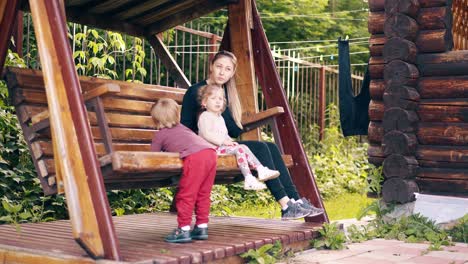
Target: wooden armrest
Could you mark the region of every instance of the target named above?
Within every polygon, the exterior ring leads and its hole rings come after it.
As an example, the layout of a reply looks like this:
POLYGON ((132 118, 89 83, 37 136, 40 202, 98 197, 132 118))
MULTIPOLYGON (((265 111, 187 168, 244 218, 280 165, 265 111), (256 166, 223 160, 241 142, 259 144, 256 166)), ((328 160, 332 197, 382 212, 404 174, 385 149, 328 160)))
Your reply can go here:
MULTIPOLYGON (((97 97, 110 93, 119 93, 120 91, 120 87, 119 85, 110 83, 111 84, 104 84, 90 90, 82 94, 85 102, 97 97)), ((49 118, 49 114, 48 110, 39 113, 31 117, 31 122, 34 127, 39 126, 41 130, 42 129, 49 126, 47 121, 45 121, 49 118), (37 125, 42 122, 45 125, 37 125)), ((34 130, 37 131, 37 129, 34 130)))
POLYGON ((49 114, 48 110, 45 110, 31 117, 31 122, 33 126, 49 118, 49 114))
POLYGON ((120 91, 120 86, 116 84, 108 83, 110 84, 104 84, 90 90, 84 93, 83 92, 84 101, 88 101, 92 99, 103 95, 109 93, 119 93, 120 91))
POLYGON ((256 128, 264 125, 270 121, 272 117, 273 118, 279 115, 284 113, 284 108, 279 106, 277 106, 268 109, 264 111, 258 113, 247 117, 243 119, 244 132, 245 131, 249 131, 256 128))

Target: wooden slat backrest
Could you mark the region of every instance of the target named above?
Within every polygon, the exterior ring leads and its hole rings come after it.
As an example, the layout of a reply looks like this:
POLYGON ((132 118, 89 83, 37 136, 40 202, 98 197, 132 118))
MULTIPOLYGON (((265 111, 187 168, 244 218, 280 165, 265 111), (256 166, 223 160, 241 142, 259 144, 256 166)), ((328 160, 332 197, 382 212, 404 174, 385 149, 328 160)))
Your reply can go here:
MULTIPOLYGON (((149 151, 152 137, 155 131, 155 125, 150 116, 150 110, 155 101, 159 98, 165 97, 172 98, 181 104, 185 90, 177 88, 109 80, 90 77, 80 77, 80 84, 84 95, 95 88, 107 83, 117 84, 120 88, 120 93, 102 97, 103 104, 113 141, 113 147, 115 151, 149 151)), ((50 134, 50 129, 46 128, 40 131, 33 131, 34 119, 42 120, 41 114, 47 118, 47 101, 42 73, 36 70, 13 68, 8 68, 7 75, 7 83, 10 90, 11 103, 15 105, 19 119, 30 148, 43 189, 47 193, 55 193, 55 171, 53 159, 53 152, 50 134)), ((98 156, 102 156, 106 154, 101 134, 95 112, 87 111, 98 156)))

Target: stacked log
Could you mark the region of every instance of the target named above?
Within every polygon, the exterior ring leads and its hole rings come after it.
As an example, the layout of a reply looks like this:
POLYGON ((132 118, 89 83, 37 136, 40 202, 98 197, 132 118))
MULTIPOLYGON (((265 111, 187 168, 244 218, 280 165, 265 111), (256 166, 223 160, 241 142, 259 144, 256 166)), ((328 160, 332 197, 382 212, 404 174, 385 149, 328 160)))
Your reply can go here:
POLYGON ((378 165, 382 165, 385 178, 382 195, 399 202, 412 199, 411 192, 419 189, 422 193, 453 195, 466 195, 468 189, 468 50, 452 51, 452 25, 451 0, 387 0, 385 1, 369 1, 371 13, 380 12, 372 15, 374 24, 369 24, 369 31, 373 33, 370 42, 370 47, 374 71, 370 86, 371 101, 369 112, 371 122, 369 126, 369 162, 378 165), (383 25, 378 24, 383 14, 383 25), (419 3, 419 12, 415 9, 419 3))
MULTIPOLYGON (((385 14, 384 10, 385 0, 368 0, 369 10, 368 30, 371 35, 369 42, 370 59, 368 68, 371 81, 370 84, 371 101, 369 107, 369 117, 371 121, 368 131, 368 137, 370 144, 368 151, 368 158, 369 162, 378 166, 382 165, 384 158, 385 158, 381 144, 383 136, 383 131, 381 123, 383 116, 381 105, 383 106, 383 95, 385 87, 383 76, 384 67, 383 52, 384 46, 387 41, 387 38, 384 34, 383 27, 385 20, 385 14)), ((369 197, 381 194, 369 193, 369 197)))
MULTIPOLYGON (((419 120, 416 110, 421 96, 416 89, 419 77, 419 72, 416 65, 418 50, 417 39, 420 35, 419 24, 417 20, 420 9, 419 0, 409 0, 389 1, 383 1, 369 1, 371 7, 371 13, 369 17, 369 32, 373 35, 370 45, 372 57, 370 61, 371 89, 372 100, 369 109, 371 123, 369 127, 369 140, 371 144, 368 152, 370 162, 379 165, 383 165, 384 182, 382 188, 382 196, 385 202, 407 203, 415 199, 414 193, 419 191, 415 178, 419 169, 419 165, 415 155, 418 144, 416 133, 419 120)), ((427 19, 429 24, 432 19, 427 19)))
POLYGON ((468 23, 467 25, 468 17, 468 0, 453 0, 452 12, 453 14, 453 28, 452 28, 454 43, 454 50, 468 50, 468 23))
POLYGON ((399 31, 400 37, 407 38, 413 38, 419 52, 429 53, 450 51, 453 47, 453 37, 452 33, 453 15, 451 11, 451 0, 422 0, 404 1, 404 3, 398 4, 402 1, 393 1, 371 0, 369 2, 370 11, 368 23, 368 31, 372 34, 370 46, 371 54, 374 52, 374 56, 378 56, 375 50, 381 48, 382 42, 380 38, 385 31, 392 37, 392 25, 399 31), (394 20, 388 24, 387 20, 394 20), (386 23, 389 28, 385 28, 386 23), (413 5, 410 3, 419 3, 413 5), (417 4, 418 8, 414 8, 417 4), (392 16, 387 15, 392 13, 392 16))
POLYGON ((417 173, 419 166, 415 156, 417 141, 415 133, 419 119, 416 110, 419 99, 419 94, 415 89, 419 76, 419 72, 415 64, 418 48, 415 42, 419 34, 419 25, 416 20, 420 7, 418 0, 387 1, 385 3, 385 12, 384 33, 388 40, 383 47, 383 58, 385 63, 384 72, 384 87, 383 102, 384 110, 382 122, 383 132, 383 139, 381 144, 385 158, 383 162, 383 171, 385 180, 382 189, 382 195, 385 202, 407 203, 415 199, 414 193, 420 191, 414 179, 417 173))

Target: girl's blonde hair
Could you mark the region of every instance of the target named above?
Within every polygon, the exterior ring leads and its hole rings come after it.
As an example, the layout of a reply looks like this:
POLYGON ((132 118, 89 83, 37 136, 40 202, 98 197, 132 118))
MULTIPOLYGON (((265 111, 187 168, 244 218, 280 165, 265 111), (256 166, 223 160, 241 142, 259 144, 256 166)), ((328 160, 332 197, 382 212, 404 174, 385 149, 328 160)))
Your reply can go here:
MULTIPOLYGON (((242 120, 242 108, 236 86, 234 74, 227 83, 225 84, 227 89, 228 102, 229 109, 237 126, 242 129, 243 127, 241 122, 242 120)), ((222 57, 226 57, 230 59, 234 67, 234 73, 235 73, 237 66, 237 58, 232 52, 222 50, 216 53, 211 62, 212 66, 218 59, 222 57)))
POLYGON ((221 92, 223 96, 223 107, 221 110, 223 113, 226 108, 227 103, 225 95, 223 88, 217 85, 206 85, 202 87, 201 87, 198 92, 198 100, 201 106, 204 103, 202 102, 217 91, 221 91, 221 92))
POLYGON ((153 106, 151 110, 151 115, 156 125, 156 129, 167 128, 171 128, 180 123, 180 107, 177 102, 172 99, 168 98, 161 98, 153 106))

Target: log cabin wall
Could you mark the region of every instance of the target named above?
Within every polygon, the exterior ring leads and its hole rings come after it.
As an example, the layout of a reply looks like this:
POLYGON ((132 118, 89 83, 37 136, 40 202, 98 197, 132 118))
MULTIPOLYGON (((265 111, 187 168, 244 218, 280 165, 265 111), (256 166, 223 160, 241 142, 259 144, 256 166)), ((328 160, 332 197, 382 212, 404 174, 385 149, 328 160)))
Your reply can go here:
POLYGON ((384 181, 382 189, 382 195, 385 201, 405 203, 414 200, 414 192, 450 195, 467 195, 468 185, 468 50, 455 51, 453 37, 459 31, 453 30, 455 24, 465 23, 464 30, 466 30, 467 0, 453 0, 369 0, 370 11, 368 29, 371 34, 370 43, 370 52, 371 56, 369 68, 371 76, 370 92, 371 92, 369 136, 370 146, 368 150, 369 161, 376 165, 383 165, 384 181), (463 22, 457 22, 460 16, 465 16, 463 22), (461 10, 460 5, 464 11, 456 13, 451 11, 461 10))
POLYGON ((452 30, 454 43, 454 50, 468 50, 468 0, 453 0, 453 6, 452 10, 453 16, 453 26, 452 30))

